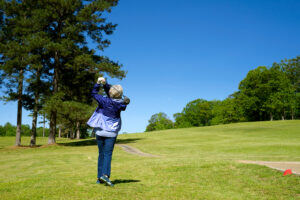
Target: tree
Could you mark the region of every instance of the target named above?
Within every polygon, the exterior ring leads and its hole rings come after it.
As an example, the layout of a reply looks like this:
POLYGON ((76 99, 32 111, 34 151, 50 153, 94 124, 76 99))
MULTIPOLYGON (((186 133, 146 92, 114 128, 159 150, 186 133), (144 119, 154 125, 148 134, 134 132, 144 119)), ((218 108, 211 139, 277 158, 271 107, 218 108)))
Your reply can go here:
POLYGON ((28 67, 31 63, 34 58, 30 53, 32 47, 30 41, 32 36, 34 23, 31 19, 32 14, 30 5, 26 2, 10 1, 1 1, 0 6, 1 19, 0 36, 0 50, 1 48, 0 57, 1 63, 0 67, 2 78, 4 82, 6 90, 3 99, 6 101, 18 101, 16 140, 15 145, 17 146, 21 145, 21 135, 22 113, 23 93, 24 81, 24 77, 28 67))
MULTIPOLYGON (((296 91, 296 92, 300 92, 300 56, 296 56, 298 57, 291 59, 282 61, 282 62, 278 64, 281 66, 283 70, 287 75, 296 91)), ((276 65, 276 63, 273 64, 276 65)))
POLYGON ((46 100, 50 95, 50 86, 48 69, 47 62, 47 57, 45 57, 44 46, 47 41, 43 40, 42 33, 38 32, 41 28, 38 26, 35 28, 37 32, 35 33, 34 38, 30 41, 32 48, 30 53, 34 58, 28 68, 28 77, 26 81, 28 83, 25 91, 23 105, 25 109, 32 111, 32 122, 31 135, 30 146, 36 145, 36 139, 37 131, 36 133, 37 125, 37 121, 38 115, 42 108, 42 107, 46 100))
POLYGON ((85 122, 89 119, 91 111, 93 109, 95 109, 87 104, 84 104, 79 102, 71 101, 64 101, 59 109, 58 114, 59 123, 70 129, 72 132, 76 132, 76 139, 80 139, 81 133, 81 125, 85 125, 85 122), (74 130, 75 127, 75 131, 72 131, 74 130))
POLYGON ((206 100, 202 99, 196 99, 196 100, 189 102, 185 107, 182 112, 186 118, 192 126, 202 126, 209 125, 213 115, 212 114, 212 108, 214 104, 214 102, 210 102, 206 100))
MULTIPOLYGON (((44 19, 44 31, 49 42, 46 46, 49 63, 49 68, 52 73, 52 96, 47 102, 52 104, 50 111, 50 132, 48 140, 49 145, 55 143, 57 115, 57 105, 60 101, 59 98, 63 98, 63 93, 62 89, 65 85, 66 71, 88 72, 94 74, 94 81, 98 72, 107 72, 109 75, 121 78, 125 76, 125 72, 120 69, 120 65, 103 56, 96 55, 95 50, 89 50, 86 40, 88 37, 97 44, 97 47, 100 51, 109 46, 110 42, 104 38, 104 34, 108 35, 112 34, 116 25, 105 21, 104 14, 111 12, 111 8, 117 5, 118 0, 99 0, 89 1, 75 0, 67 0, 47 1, 39 0, 36 6, 44 10, 44 15, 39 16, 44 19), (78 66, 82 67, 78 71, 78 66)), ((68 81, 72 81, 74 77, 68 75, 68 81)))
POLYGON ((192 125, 188 120, 183 113, 175 113, 173 116, 175 120, 174 127, 175 128, 185 128, 192 127, 192 125))
POLYGON ((5 128, 0 125, 0 136, 6 136, 6 133, 5 128))
POLYGON ((173 128, 173 123, 168 117, 165 113, 161 112, 156 114, 155 114, 151 116, 150 120, 148 121, 149 123, 147 127, 146 128, 146 132, 158 130, 162 130, 169 129, 173 128))
MULTIPOLYGON (((45 103, 42 104, 43 106, 39 112, 38 115, 42 117, 42 121, 41 121, 38 123, 43 125, 42 130, 42 134, 37 133, 37 135, 44 137, 45 137, 46 130, 47 130, 48 132, 47 131, 47 136, 49 135, 49 130, 47 129, 46 128, 46 123, 48 122, 47 119, 46 114, 47 114, 44 108, 45 103)), ((37 131, 40 131, 40 129, 38 128, 39 130, 37 131)))
POLYGON ((288 112, 293 118, 293 112, 295 104, 296 104, 295 99, 296 98, 295 93, 295 89, 291 83, 291 82, 287 75, 284 71, 282 71, 281 67, 275 63, 274 63, 272 67, 269 69, 270 75, 270 77, 268 83, 268 87, 271 91, 269 95, 268 99, 263 105, 263 106, 268 109, 265 110, 270 114, 270 120, 273 120, 273 115, 280 115, 281 119, 284 120, 288 112))
POLYGON ((245 116, 249 121, 273 120, 274 116, 278 117, 279 115, 283 119, 285 119, 286 114, 291 112, 295 106, 295 98, 294 90, 290 81, 287 75, 278 64, 274 63, 272 67, 268 69, 267 67, 259 67, 249 72, 244 80, 241 81, 239 88, 239 92, 238 99, 242 108, 243 108, 245 116))
POLYGON ((214 125, 221 124, 225 124, 243 121, 245 121, 244 114, 243 116, 243 111, 239 105, 236 97, 238 94, 239 93, 234 93, 234 94, 229 96, 229 97, 215 105, 212 111, 213 115, 213 118, 211 124, 214 125))
POLYGON ((267 117, 263 107, 264 101, 265 103, 270 95, 271 89, 272 88, 269 88, 267 83, 268 83, 270 77, 269 74, 267 67, 263 66, 261 66, 253 70, 249 71, 245 79, 242 80, 239 85, 239 101, 244 111, 246 117, 248 121, 258 121, 266 119, 267 117))
MULTIPOLYGON (((181 113, 175 113, 174 116, 175 120, 174 127, 177 128, 182 128, 196 126, 207 126, 212 124, 212 119, 214 118, 215 112, 214 114, 216 108, 220 107, 221 101, 209 101, 202 99, 197 99, 195 100, 190 102, 186 105, 181 113)), ((215 120, 214 124, 215 123, 220 123, 215 120)))
MULTIPOLYGON (((282 62, 277 65, 280 65, 283 71, 284 71, 291 82, 292 85, 294 89, 295 94, 294 99, 291 100, 297 103, 293 104, 291 115, 293 119, 300 115, 300 56, 296 56, 298 57, 292 59, 281 61, 282 62)), ((273 64, 276 65, 276 63, 273 64)))
MULTIPOLYGON (((47 80, 48 77, 46 76, 45 69, 40 65, 32 65, 31 71, 31 75, 29 76, 27 80, 28 84, 25 91, 23 105, 25 109, 32 111, 32 122, 31 135, 30 146, 36 146, 37 126, 37 120, 39 113, 43 113, 43 111, 41 111, 46 99, 50 94, 49 86, 49 82, 47 80)), ((43 124, 45 127, 45 116, 43 116, 44 118, 44 124, 43 124)))

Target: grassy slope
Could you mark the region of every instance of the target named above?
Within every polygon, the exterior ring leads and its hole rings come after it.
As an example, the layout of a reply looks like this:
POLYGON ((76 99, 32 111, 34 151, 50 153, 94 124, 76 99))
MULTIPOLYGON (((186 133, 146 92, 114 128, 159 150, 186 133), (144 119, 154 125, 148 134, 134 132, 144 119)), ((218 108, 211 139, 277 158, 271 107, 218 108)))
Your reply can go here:
MULTIPOLYGON (((264 122, 244 123, 206 127, 160 131, 149 133, 120 135, 118 143, 124 143, 138 148, 145 152, 163 156, 157 158, 139 157, 126 153, 119 147, 115 147, 112 166, 112 179, 116 184, 115 188, 110 188, 95 184, 97 157, 97 148, 91 140, 78 141, 60 140, 61 145, 36 148, 17 149, 9 147, 14 144, 14 138, 0 138, 0 199, 131 199, 282 199, 300 199, 300 177, 296 176, 283 177, 282 173, 262 166, 242 164, 237 163, 236 160, 251 160, 300 161, 300 121, 278 121, 274 122, 264 122)), ((46 144, 46 139, 38 138, 38 144, 46 144)), ((23 138, 23 144, 29 144, 29 138, 23 138)))

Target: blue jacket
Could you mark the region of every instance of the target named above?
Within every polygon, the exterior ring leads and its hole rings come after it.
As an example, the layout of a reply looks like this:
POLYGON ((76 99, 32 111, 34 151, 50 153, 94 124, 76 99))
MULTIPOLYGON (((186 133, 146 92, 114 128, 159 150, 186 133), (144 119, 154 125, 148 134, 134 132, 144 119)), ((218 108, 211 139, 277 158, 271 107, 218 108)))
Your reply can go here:
POLYGON ((126 105, 124 104, 122 99, 112 99, 109 97, 109 93, 110 85, 106 83, 103 87, 107 95, 107 97, 101 96, 103 95, 98 94, 100 86, 100 84, 95 84, 94 86, 91 94, 94 99, 98 102, 98 106, 93 114, 90 118, 87 123, 90 127, 99 128, 104 131, 107 132, 112 132, 116 134, 114 135, 117 135, 121 128, 121 120, 120 113, 126 109, 126 105))

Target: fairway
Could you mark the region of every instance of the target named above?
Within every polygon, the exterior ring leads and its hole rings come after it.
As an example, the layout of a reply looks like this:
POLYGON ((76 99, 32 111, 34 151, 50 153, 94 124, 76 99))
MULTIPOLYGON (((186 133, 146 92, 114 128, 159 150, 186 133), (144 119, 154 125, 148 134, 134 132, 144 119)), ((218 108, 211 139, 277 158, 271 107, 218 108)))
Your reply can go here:
MULTIPOLYGON (((111 188, 95 184, 98 150, 93 139, 79 140, 57 139, 58 145, 46 146, 41 146, 37 148, 13 147, 15 137, 0 137, 0 199, 138 199, 274 199, 300 199, 300 175, 283 176, 282 172, 260 165, 238 163, 237 160, 270 161, 300 161, 300 120, 292 121, 253 122, 183 129, 176 129, 143 133, 119 135, 117 144, 125 144, 148 154, 158 155, 153 157, 136 155, 125 152, 121 146, 117 145, 114 152, 112 164, 112 180, 116 187, 111 188)), ((37 145, 43 145, 47 143, 47 138, 37 138, 37 145)), ((29 144, 29 138, 22 137, 22 144, 29 144)))

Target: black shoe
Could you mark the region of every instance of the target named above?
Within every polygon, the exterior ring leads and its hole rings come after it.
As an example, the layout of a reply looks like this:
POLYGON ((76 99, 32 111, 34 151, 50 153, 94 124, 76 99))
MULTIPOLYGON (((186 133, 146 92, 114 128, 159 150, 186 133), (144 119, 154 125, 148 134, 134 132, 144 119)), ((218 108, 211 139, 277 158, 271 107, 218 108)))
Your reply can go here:
POLYGON ((97 180, 96 184, 103 184, 105 182, 103 181, 99 178, 97 178, 97 180))
POLYGON ((103 181, 107 186, 114 187, 114 184, 112 184, 107 175, 104 175, 100 177, 100 181, 103 181))

